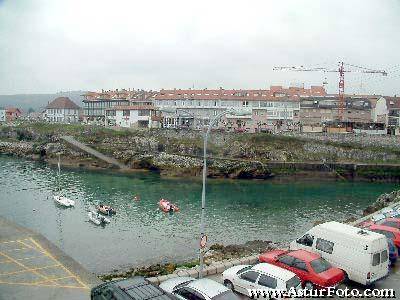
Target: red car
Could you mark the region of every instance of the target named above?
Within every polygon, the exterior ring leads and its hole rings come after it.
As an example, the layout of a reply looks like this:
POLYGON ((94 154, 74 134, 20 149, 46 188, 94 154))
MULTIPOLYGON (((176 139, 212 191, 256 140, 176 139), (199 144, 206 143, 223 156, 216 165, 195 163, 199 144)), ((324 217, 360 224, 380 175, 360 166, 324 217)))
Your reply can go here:
POLYGON ((332 266, 318 254, 303 250, 296 250, 292 251, 288 250, 274 250, 262 254, 258 257, 260 262, 267 262, 293 272, 299 277, 302 283, 303 287, 310 289, 321 289, 329 287, 334 287, 341 283, 344 279, 345 275, 343 271, 332 266))
POLYGON ((385 235, 388 239, 392 239, 394 243, 395 246, 400 249, 400 229, 395 228, 393 227, 382 225, 375 224, 366 228, 366 229, 385 235))
POLYGON ((398 218, 387 218, 379 222, 376 223, 380 225, 381 225, 395 228, 400 230, 400 219, 398 218))

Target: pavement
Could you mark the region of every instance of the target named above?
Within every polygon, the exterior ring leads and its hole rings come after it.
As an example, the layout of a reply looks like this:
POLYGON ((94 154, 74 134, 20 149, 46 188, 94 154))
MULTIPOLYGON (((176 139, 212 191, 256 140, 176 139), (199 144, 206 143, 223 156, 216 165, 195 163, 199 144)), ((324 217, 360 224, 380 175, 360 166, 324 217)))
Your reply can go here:
POLYGON ((57 299, 64 300, 73 300, 90 299, 90 291, 91 287, 102 282, 96 276, 85 269, 78 263, 41 235, 20 226, 0 217, 0 300, 19 300, 23 299, 36 300, 52 300, 57 299))

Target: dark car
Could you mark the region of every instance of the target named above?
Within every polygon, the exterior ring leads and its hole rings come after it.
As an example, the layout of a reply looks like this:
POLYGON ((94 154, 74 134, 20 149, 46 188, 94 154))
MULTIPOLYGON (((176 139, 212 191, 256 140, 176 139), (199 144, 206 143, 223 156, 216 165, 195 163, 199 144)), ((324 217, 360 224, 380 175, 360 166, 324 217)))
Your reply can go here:
POLYGON ((158 287, 150 283, 149 281, 142 277, 137 276, 131 278, 122 280, 107 282, 95 287, 91 291, 91 300, 145 300, 149 299, 156 300, 176 300, 176 297, 167 293, 158 287))

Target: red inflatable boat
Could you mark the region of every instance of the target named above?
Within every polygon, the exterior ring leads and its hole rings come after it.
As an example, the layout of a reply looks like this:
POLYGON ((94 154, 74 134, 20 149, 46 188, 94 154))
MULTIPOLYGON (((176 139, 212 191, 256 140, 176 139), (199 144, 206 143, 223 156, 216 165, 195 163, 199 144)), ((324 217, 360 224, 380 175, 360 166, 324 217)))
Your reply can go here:
POLYGON ((179 211, 179 207, 165 199, 161 199, 159 202, 159 206, 162 211, 167 212, 177 212, 179 211))

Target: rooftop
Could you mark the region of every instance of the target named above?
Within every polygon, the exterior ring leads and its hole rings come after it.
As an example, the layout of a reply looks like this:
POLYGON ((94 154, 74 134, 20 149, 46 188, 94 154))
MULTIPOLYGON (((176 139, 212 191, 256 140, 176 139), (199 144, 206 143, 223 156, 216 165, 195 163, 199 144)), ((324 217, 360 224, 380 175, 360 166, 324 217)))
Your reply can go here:
POLYGON ((46 109, 79 109, 80 107, 67 97, 58 97, 46 106, 46 109))

